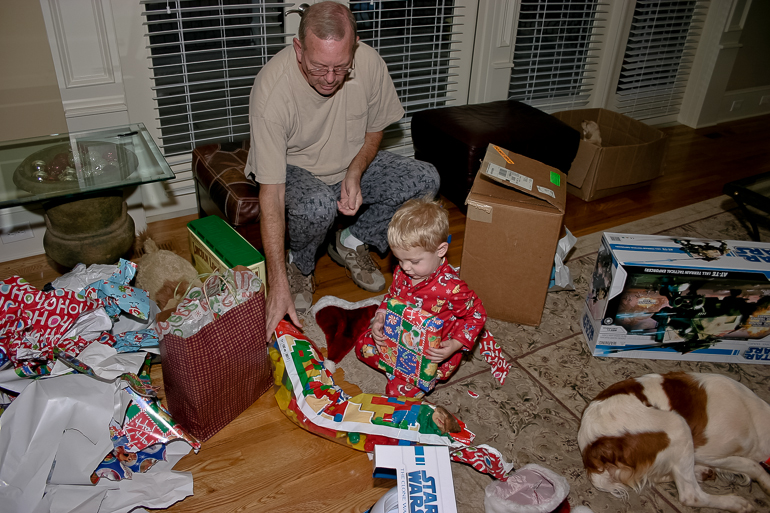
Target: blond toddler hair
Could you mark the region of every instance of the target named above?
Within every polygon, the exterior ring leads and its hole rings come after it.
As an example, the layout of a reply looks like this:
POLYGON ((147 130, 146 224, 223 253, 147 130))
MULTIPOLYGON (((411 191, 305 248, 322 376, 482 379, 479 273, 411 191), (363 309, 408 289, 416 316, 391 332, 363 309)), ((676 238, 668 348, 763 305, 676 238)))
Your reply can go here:
POLYGON ((439 202, 426 198, 408 200, 397 210, 389 224, 387 236, 389 245, 396 248, 407 249, 419 247, 431 252, 436 251, 441 243, 447 242, 449 231, 449 224, 448 213, 439 202))

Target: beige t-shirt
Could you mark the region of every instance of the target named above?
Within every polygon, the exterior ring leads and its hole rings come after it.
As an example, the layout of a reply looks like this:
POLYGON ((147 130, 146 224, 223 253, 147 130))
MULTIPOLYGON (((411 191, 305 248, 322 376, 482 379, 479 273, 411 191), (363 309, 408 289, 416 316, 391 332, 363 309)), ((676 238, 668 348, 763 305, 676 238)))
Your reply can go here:
POLYGON ((293 46, 289 46, 278 53, 267 63, 256 77, 250 96, 250 113, 251 147, 244 173, 248 177, 253 173, 257 182, 268 184, 285 183, 287 164, 305 168, 327 184, 336 184, 343 179, 348 166, 364 144, 365 132, 377 132, 402 118, 404 114, 385 63, 375 50, 360 42, 354 54, 354 70, 341 88, 331 97, 323 97, 309 85, 300 71, 293 46))

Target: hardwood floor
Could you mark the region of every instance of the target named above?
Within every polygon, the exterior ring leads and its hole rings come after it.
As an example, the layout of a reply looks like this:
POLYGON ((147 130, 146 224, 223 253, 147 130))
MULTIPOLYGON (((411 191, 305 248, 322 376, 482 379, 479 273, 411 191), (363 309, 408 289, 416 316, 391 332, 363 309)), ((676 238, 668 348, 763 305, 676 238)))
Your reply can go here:
MULTIPOLYGON (((175 468, 193 472, 195 495, 171 507, 168 511, 218 513, 236 511, 281 513, 297 511, 319 513, 362 512, 372 505, 395 482, 371 478, 372 465, 366 455, 308 433, 291 423, 279 410, 271 393, 267 393, 237 419, 205 444, 199 454, 186 456, 175 468)), ((770 114, 698 130, 682 126, 663 128, 669 137, 664 175, 647 187, 590 202, 569 195, 564 223, 577 237, 719 196, 725 183, 744 177, 770 171, 770 114)), ((316 272, 318 286, 314 299, 331 294, 352 302, 376 295, 356 287, 346 276, 344 271, 325 254, 319 261, 316 272)), ((0 264, 0 279, 19 274, 39 289, 65 271, 43 255, 0 264)), ((159 243, 188 258, 186 225, 195 215, 150 224, 149 233, 159 243)), ((465 223, 464 217, 456 207, 449 205, 452 239, 448 259, 454 265, 460 265, 465 223)), ((390 283, 391 258, 377 258, 390 283)), ((350 393, 356 391, 338 373, 336 377, 350 393)), ((162 381, 160 366, 154 366, 153 378, 162 381)))

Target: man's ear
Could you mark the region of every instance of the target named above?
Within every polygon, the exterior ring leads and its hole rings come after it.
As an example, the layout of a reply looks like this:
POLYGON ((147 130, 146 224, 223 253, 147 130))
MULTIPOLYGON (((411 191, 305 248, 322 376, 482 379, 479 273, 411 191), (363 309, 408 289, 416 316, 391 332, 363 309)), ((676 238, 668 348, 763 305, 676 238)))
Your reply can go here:
POLYGON ((437 255, 440 259, 446 255, 449 246, 447 242, 442 242, 437 249, 437 255))
POLYGON ((297 37, 293 38, 293 45, 297 59, 298 62, 300 62, 302 58, 302 52, 303 52, 301 44, 297 37))

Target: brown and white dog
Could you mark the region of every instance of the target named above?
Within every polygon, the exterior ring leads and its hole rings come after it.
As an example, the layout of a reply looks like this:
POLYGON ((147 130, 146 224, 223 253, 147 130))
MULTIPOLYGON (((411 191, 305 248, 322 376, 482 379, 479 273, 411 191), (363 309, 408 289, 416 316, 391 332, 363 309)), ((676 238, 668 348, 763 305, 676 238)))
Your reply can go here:
POLYGON ((630 487, 638 492, 648 483, 674 481, 678 489, 680 502, 686 506, 715 508, 742 513, 756 511, 751 502, 737 495, 712 495, 704 492, 696 481, 714 477, 714 471, 742 475, 747 484, 749 478, 758 482, 766 493, 770 495, 770 475, 761 464, 770 458, 770 406, 742 384, 722 375, 675 372, 662 375, 650 374, 616 383, 598 394, 584 411, 578 435, 578 442, 587 474, 594 486, 619 498, 626 498, 630 487))

